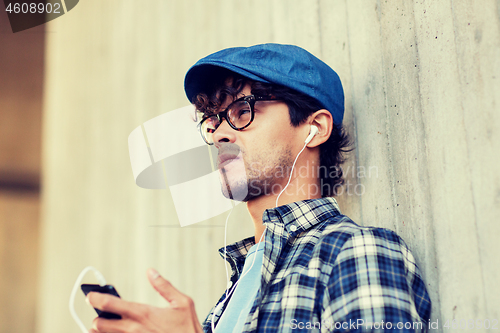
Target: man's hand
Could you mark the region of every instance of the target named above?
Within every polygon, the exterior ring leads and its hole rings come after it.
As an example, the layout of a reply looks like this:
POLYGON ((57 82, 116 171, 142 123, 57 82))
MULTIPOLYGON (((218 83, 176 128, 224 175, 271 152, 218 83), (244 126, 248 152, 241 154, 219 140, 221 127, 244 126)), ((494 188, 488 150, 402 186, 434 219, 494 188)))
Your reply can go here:
POLYGON ((87 299, 92 306, 101 310, 118 314, 122 316, 122 320, 113 320, 100 318, 96 318, 93 322, 93 328, 88 332, 93 333, 106 333, 110 332, 117 333, 159 333, 167 332, 198 333, 203 332, 195 312, 194 304, 191 298, 181 293, 176 289, 154 269, 148 269, 148 278, 151 284, 170 305, 165 308, 159 308, 143 304, 128 302, 111 295, 93 292, 88 294, 87 299))

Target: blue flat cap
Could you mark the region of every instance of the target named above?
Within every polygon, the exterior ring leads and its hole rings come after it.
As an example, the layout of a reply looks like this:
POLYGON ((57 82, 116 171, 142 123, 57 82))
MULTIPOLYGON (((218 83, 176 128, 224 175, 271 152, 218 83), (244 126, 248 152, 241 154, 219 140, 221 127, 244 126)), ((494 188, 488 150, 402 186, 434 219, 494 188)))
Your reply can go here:
POLYGON ((315 99, 332 114, 334 123, 341 124, 344 112, 344 94, 340 79, 335 71, 322 61, 307 51, 297 46, 268 43, 246 47, 238 47, 225 49, 202 58, 188 70, 184 81, 186 95, 190 101, 210 83, 210 77, 216 68, 224 68, 253 80, 266 83, 277 84, 296 90, 315 99))

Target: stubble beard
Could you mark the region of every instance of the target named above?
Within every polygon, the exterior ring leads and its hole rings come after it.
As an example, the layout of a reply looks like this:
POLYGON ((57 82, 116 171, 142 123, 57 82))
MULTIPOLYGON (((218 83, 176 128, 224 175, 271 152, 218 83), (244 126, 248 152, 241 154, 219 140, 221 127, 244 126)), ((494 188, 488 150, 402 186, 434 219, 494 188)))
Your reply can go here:
POLYGON ((260 156, 250 163, 243 154, 243 159, 245 167, 246 175, 238 175, 237 179, 229 179, 229 175, 224 168, 219 169, 221 176, 224 180, 221 184, 223 195, 227 198, 234 200, 245 202, 264 195, 278 195, 284 187, 289 177, 293 161, 293 157, 290 146, 282 149, 283 152, 275 151, 267 156, 260 156))

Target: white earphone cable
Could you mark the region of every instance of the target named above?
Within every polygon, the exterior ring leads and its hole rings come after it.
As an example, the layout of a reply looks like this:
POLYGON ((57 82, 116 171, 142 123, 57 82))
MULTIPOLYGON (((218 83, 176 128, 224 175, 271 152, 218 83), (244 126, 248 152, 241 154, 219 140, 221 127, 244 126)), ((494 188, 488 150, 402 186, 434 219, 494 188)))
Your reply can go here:
POLYGON ((234 205, 233 205, 226 219, 225 225, 224 238, 224 263, 226 274, 226 298, 227 296, 227 291, 229 288, 229 274, 227 264, 227 252, 226 248, 227 240, 227 226, 229 218, 234 208, 234 205))
POLYGON ((296 157, 294 162, 292 166, 292 171, 291 169, 290 176, 288 182, 281 192, 279 194, 277 197, 275 207, 278 207, 278 201, 282 193, 285 191, 289 184, 290 184, 293 173, 293 170, 298 159, 298 158, 300 155, 304 150, 307 145, 307 142, 306 142, 301 150, 296 157))
POLYGON ((92 270, 95 276, 98 281, 100 286, 106 286, 106 281, 103 275, 95 268, 91 266, 88 266, 82 270, 74 284, 70 297, 69 304, 69 309, 72 316, 75 321, 83 333, 87 333, 88 329, 84 325, 78 316, 74 308, 74 303, 76 294, 83 278, 88 272, 92 270))

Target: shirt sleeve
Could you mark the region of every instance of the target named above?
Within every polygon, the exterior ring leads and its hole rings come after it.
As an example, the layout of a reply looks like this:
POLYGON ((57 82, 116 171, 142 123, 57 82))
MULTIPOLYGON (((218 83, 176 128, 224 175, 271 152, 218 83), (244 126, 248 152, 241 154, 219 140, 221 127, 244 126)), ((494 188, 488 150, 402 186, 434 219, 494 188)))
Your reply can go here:
POLYGON ((334 262, 330 276, 324 292, 322 306, 323 332, 378 332, 383 331, 402 332, 426 332, 430 316, 431 302, 415 261, 404 241, 392 231, 385 229, 372 228, 358 230, 344 243, 334 262))

